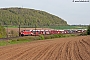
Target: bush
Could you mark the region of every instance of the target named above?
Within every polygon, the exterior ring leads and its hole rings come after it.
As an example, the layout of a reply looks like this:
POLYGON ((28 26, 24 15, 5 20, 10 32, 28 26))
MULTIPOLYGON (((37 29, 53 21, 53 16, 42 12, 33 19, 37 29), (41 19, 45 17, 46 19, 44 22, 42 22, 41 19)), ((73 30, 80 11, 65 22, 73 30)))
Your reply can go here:
POLYGON ((87 35, 90 35, 90 26, 89 24, 87 31, 87 35))
POLYGON ((55 39, 56 38, 59 38, 58 34, 54 34, 55 39))
POLYGON ((6 31, 4 27, 0 25, 0 38, 5 38, 6 36, 6 31))
POLYGON ((40 39, 40 40, 44 40, 45 39, 43 35, 39 35, 40 39))
POLYGON ((47 39, 52 39, 53 37, 53 35, 45 35, 44 38, 47 39))

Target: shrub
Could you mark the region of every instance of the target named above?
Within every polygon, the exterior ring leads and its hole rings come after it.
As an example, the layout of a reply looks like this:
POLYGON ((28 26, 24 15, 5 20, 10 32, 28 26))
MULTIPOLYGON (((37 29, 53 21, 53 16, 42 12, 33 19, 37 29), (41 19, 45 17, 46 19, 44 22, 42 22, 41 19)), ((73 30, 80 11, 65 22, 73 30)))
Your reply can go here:
POLYGON ((89 24, 87 31, 87 35, 90 35, 90 26, 89 24))
POLYGON ((47 39, 52 39, 52 35, 45 35, 44 38, 47 39))
POLYGON ((59 38, 63 36, 63 34, 58 34, 59 38))
POLYGON ((55 39, 56 38, 59 38, 58 34, 54 34, 55 39))
POLYGON ((40 40, 44 40, 45 39, 43 35, 39 35, 40 39, 40 40))
POLYGON ((6 36, 6 31, 4 27, 0 25, 0 38, 5 38, 6 36))

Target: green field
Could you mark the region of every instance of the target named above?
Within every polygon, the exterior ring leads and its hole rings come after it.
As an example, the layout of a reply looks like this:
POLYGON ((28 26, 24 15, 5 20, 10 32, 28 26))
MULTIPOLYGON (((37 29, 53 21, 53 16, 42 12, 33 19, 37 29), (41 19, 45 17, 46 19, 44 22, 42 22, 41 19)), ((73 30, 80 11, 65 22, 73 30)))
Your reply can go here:
POLYGON ((87 26, 49 26, 49 28, 56 29, 87 29, 87 26))
MULTIPOLYGON (((87 29, 87 26, 42 26, 40 27, 36 27, 37 28, 45 28, 58 29, 87 29)), ((22 28, 35 28, 35 27, 27 26, 20 26, 22 28)), ((8 28, 18 28, 19 26, 8 26, 8 28)), ((3 27, 7 28, 7 26, 5 26, 3 27)))

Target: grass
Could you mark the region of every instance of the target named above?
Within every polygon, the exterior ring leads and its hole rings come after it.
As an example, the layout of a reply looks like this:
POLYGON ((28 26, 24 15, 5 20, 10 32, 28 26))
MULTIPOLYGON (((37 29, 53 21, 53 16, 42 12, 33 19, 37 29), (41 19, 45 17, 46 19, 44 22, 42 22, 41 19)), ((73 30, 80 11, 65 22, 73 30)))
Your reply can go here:
MULTIPOLYGON (((45 26, 47 27, 44 26, 40 28, 46 28, 59 29, 87 29, 87 26, 45 26)), ((16 26, 8 25, 8 28, 18 28, 19 26, 18 25, 16 26)), ((30 28, 30 26, 21 26, 21 28, 30 28)), ((3 26, 6 28, 7 28, 7 25, 3 26)), ((38 28, 39 28, 41 27, 36 27, 38 28)), ((31 27, 34 28, 35 28, 35 27, 31 27)))
POLYGON ((29 42, 37 40, 41 40, 40 39, 37 35, 36 37, 34 36, 25 36, 27 37, 22 37, 15 39, 8 40, 4 41, 5 40, 0 41, 0 46, 4 46, 12 44, 17 44, 22 43, 29 42))
POLYGON ((56 38, 61 38, 65 37, 63 38, 68 37, 76 36, 73 34, 55 34, 53 35, 46 35, 34 36, 28 36, 15 39, 13 39, 5 41, 0 41, 0 46, 4 46, 12 44, 16 44, 28 42, 39 40, 51 39, 56 38))
POLYGON ((10 28, 18 28, 20 26, 11 26, 7 25, 3 27, 8 28, 6 27, 10 28))
POLYGON ((56 29, 86 29, 88 27, 84 26, 49 26, 49 28, 56 29))
POLYGON ((0 46, 4 46, 8 44, 7 43, 6 41, 0 41, 0 46))
POLYGON ((17 44, 21 43, 30 42, 30 40, 19 40, 21 41, 13 40, 10 40, 6 41, 0 41, 0 46, 4 46, 12 44, 17 44))

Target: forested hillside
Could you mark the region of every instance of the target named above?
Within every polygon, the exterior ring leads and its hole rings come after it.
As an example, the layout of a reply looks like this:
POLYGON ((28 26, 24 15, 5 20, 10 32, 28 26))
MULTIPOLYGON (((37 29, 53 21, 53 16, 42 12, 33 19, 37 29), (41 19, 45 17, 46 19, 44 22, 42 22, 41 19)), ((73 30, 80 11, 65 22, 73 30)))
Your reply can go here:
POLYGON ((0 11, 0 24, 3 25, 20 25, 18 24, 23 25, 30 26, 34 27, 36 23, 36 26, 56 26, 63 25, 67 25, 67 22, 60 18, 54 15, 48 13, 44 11, 37 10, 24 8, 19 8, 13 7, 15 8, 1 8, 0 11))

